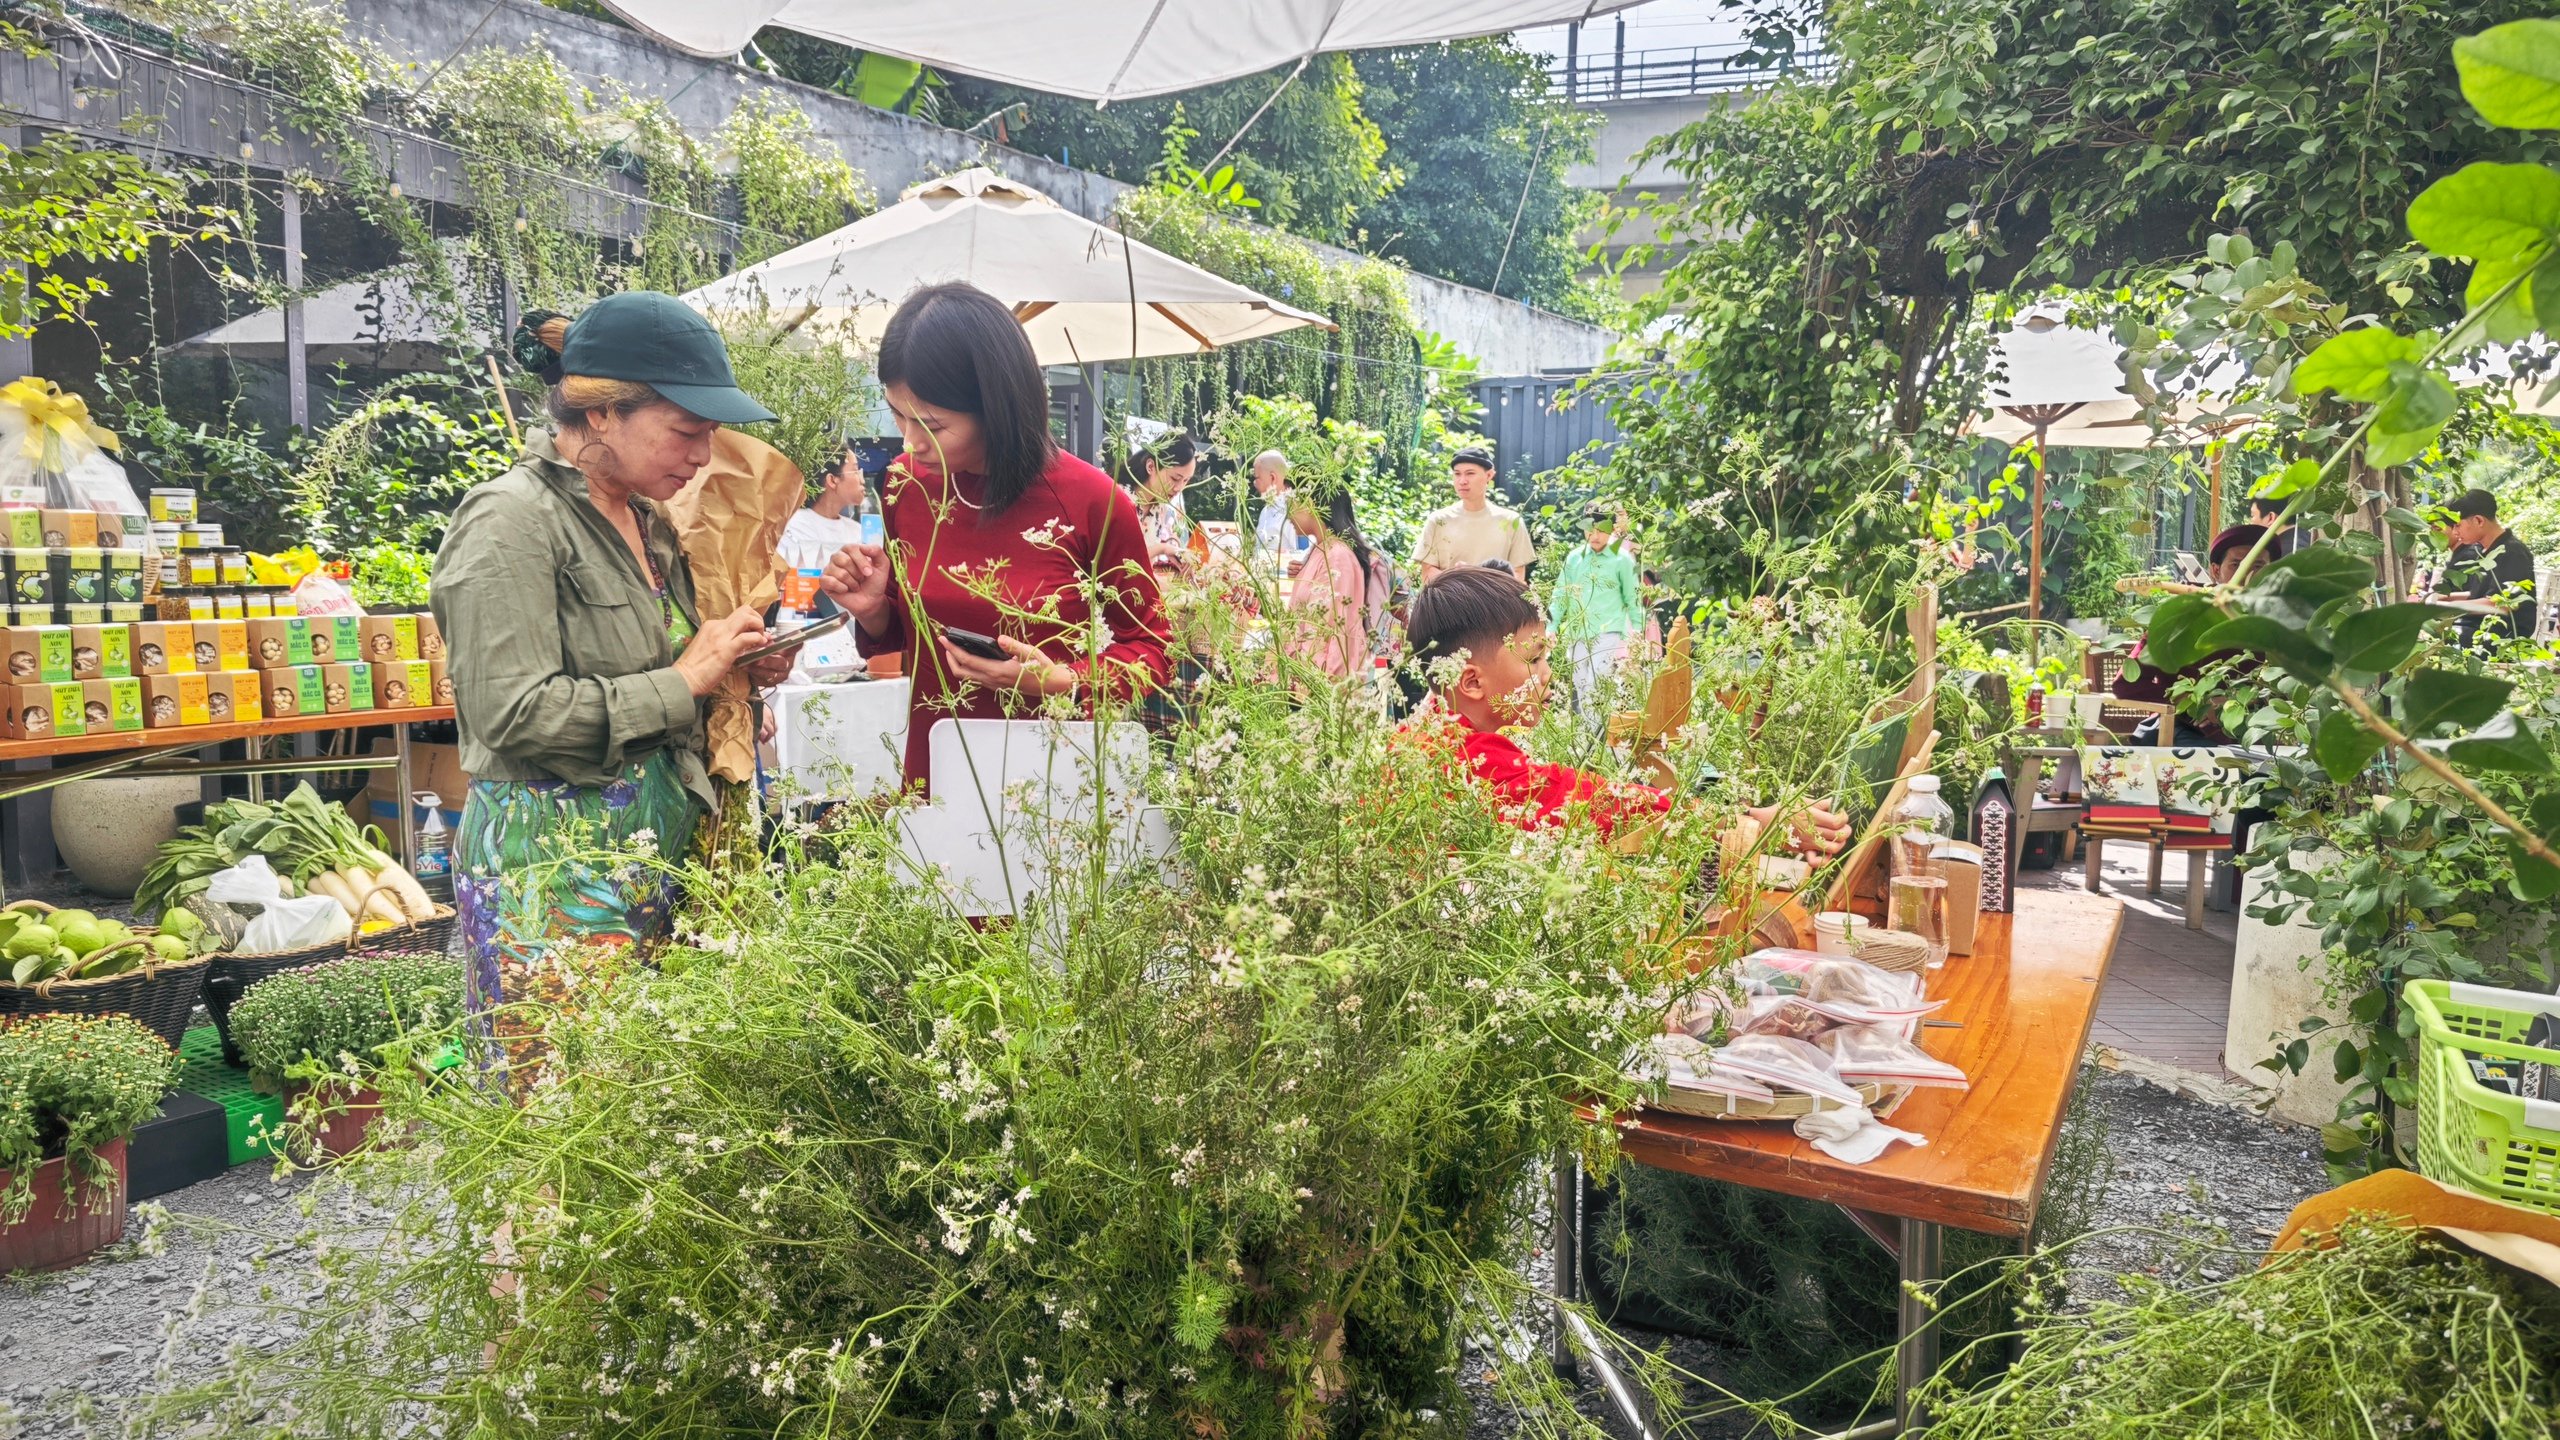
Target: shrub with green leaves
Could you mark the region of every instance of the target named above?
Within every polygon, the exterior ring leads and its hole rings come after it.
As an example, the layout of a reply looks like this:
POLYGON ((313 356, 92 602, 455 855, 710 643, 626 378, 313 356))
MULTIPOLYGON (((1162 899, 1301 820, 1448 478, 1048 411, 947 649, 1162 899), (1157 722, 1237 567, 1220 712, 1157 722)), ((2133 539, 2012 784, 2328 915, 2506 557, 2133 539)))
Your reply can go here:
POLYGON ((909 883, 892 823, 862 815, 821 839, 792 832, 771 864, 732 876, 693 870, 685 942, 550 1021, 554 1058, 517 1111, 469 1088, 383 1075, 391 1122, 418 1122, 427 1144, 357 1157, 347 1173, 393 1216, 378 1237, 318 1257, 326 1289, 300 1346, 168 1402, 234 1435, 681 1433, 1300 1437, 1431 1433, 1461 1413, 1460 1340, 1490 1336, 1499 1389, 1546 1431, 1580 1426, 1523 1318, 1539 1305, 1521 1271, 1543 1232, 1534 1201, 1546 1159, 1569 1150, 1606 1169, 1615 1137, 1578 1106, 1621 1107, 1641 1092, 1623 1065, 1689 979, 1672 946, 1703 855, 1728 814, 1685 812, 1650 854, 1618 856, 1591 829, 1515 830, 1422 739, 1398 736, 1360 688, 1213 682, 1147 780, 1179 836, 1171 860, 1109 877, 1053 854, 1048 884, 1014 923, 970 924, 909 883), (493 1253, 517 1278, 502 1296, 488 1282, 493 1253))
POLYGON ((359 956, 287 972, 252 986, 232 1012, 232 1035, 252 1073, 279 1082, 316 1063, 322 1069, 367 1077, 381 1061, 381 1048, 413 1032, 430 1031, 451 1023, 462 1007, 462 973, 459 961, 423 956, 359 956))
MULTIPOLYGON (((155 1114, 176 1080, 179 1059, 166 1043, 129 1017, 53 1013, 0 1019, 0 1176, 0 1224, 16 1225, 29 1216, 35 1170, 46 1160, 60 1155, 94 1205, 109 1200, 115 1180, 112 1166, 96 1154, 98 1148, 125 1137, 155 1114)), ((65 1183, 66 1200, 75 1186, 65 1183)))

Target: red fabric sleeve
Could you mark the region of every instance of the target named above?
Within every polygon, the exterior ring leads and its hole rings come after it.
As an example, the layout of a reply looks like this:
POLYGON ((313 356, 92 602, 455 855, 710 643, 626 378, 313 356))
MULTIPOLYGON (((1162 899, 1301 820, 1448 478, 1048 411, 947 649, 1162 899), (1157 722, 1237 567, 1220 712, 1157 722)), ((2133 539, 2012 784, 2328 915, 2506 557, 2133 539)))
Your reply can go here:
POLYGON ((1500 801, 1507 821, 1528 830, 1557 822, 1569 808, 1584 807, 1593 825, 1603 834, 1611 834, 1620 822, 1668 812, 1671 796, 1664 790, 1629 782, 1613 782, 1563 765, 1534 762, 1507 736, 1470 731, 1460 750, 1500 801))
MULTIPOLYGON (((1168 653, 1172 637, 1135 503, 1117 485, 1101 484, 1087 533, 1100 537, 1091 564, 1103 598, 1103 615, 1112 641, 1099 651, 1104 693, 1123 701, 1162 689, 1172 677, 1168 653)), ((1093 659, 1080 658, 1069 665, 1077 674, 1081 694, 1094 695, 1093 659)))

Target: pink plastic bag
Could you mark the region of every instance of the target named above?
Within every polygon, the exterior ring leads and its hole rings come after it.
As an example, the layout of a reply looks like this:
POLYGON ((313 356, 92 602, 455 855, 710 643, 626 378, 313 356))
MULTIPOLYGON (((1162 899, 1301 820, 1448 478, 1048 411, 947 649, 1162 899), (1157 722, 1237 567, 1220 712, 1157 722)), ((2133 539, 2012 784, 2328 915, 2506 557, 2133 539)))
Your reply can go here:
POLYGON ((313 572, 297 584, 294 592, 299 614, 306 617, 362 616, 366 613, 345 587, 323 573, 313 572))

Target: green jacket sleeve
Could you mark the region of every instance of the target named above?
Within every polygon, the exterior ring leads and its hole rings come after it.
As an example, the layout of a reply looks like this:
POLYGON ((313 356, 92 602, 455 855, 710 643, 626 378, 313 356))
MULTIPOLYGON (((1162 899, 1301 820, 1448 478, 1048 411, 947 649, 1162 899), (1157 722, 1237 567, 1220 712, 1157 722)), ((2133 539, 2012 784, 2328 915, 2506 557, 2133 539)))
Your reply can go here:
POLYGON ((498 755, 575 783, 596 783, 621 769, 634 749, 645 749, 698 718, 698 701, 672 664, 615 675, 572 673, 564 640, 563 570, 576 562, 554 553, 544 525, 485 491, 465 497, 440 552, 433 590, 451 660, 461 729, 498 755))
POLYGON ((1643 629, 1644 608, 1642 602, 1638 573, 1633 559, 1620 551, 1618 555, 1618 578, 1623 597, 1623 614, 1628 622, 1630 635, 1640 634, 1643 629))

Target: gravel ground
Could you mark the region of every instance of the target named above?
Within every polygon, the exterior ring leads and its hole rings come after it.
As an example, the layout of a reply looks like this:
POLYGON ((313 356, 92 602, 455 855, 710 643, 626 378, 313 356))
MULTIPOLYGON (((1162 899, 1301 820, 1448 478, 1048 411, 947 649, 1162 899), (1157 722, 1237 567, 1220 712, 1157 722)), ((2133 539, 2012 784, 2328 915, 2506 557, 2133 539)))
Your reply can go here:
MULTIPOLYGON (((0 1440, 117 1434, 120 1401, 152 1390, 154 1372, 188 1374, 236 1347, 271 1348, 291 1337, 308 1281, 279 1260, 293 1252, 292 1237, 311 1223, 300 1211, 304 1180, 273 1181, 264 1166, 249 1166, 160 1199, 173 1218, 162 1253, 142 1255, 131 1242, 72 1272, 0 1281, 0 1440), (164 1355, 164 1334, 171 1318, 206 1307, 181 1350, 164 1355)), ((2084 1122, 2101 1124, 2112 1167, 2092 1222, 2099 1229, 2143 1227, 2087 1241, 2072 1262, 2077 1271, 2164 1273, 2195 1260, 2178 1239, 2226 1236, 2245 1247, 2263 1246, 2296 1202, 2326 1186, 2312 1132, 2193 1099, 2130 1075, 2092 1070, 2084 1122)), ((1471 1349, 1465 1380, 1476 1410, 1468 1440, 1501 1440, 1520 1431, 1518 1420, 1490 1398, 1482 1379, 1492 1355, 1471 1349)), ((1721 1357, 1697 1341, 1630 1329, 1626 1337, 1702 1375, 1718 1374, 1721 1357)), ((323 1218, 339 1234, 362 1229, 364 1216, 342 1211, 323 1218)), ((1543 1352, 1547 1331, 1543 1314, 1524 1318, 1528 1342, 1543 1352)), ((1606 1400, 1586 1386, 1579 1409, 1605 1420, 1606 1400)), ((2204 1253, 2201 1267, 2227 1273, 2233 1258, 2204 1253)), ((1544 1286, 1549 1264, 1543 1255, 1531 1264, 1532 1281, 1544 1286)))

